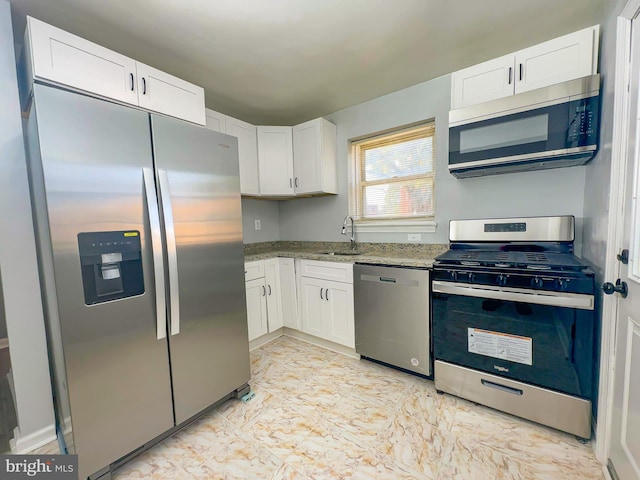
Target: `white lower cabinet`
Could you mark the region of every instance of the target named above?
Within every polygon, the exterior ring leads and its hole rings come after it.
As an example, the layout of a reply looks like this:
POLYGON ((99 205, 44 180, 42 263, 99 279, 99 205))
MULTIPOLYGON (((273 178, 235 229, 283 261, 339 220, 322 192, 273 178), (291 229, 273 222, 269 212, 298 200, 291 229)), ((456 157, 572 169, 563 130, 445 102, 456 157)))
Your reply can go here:
POLYGON ((281 258, 245 262, 246 295, 249 338, 250 341, 268 333, 276 331, 285 325, 291 328, 297 328, 297 313, 296 302, 295 273, 293 259, 281 258))
POLYGON ((252 280, 246 282, 246 297, 247 311, 248 333, 249 341, 268 333, 266 298, 266 289, 263 277, 258 279, 252 280))
POLYGON ((278 258, 279 264, 279 273, 281 302, 282 310, 281 309, 283 325, 286 327, 298 330, 300 329, 299 324, 297 306, 297 298, 296 277, 294 259, 290 258, 278 258))
POLYGON ((306 260, 301 260, 301 275, 315 275, 313 276, 300 276, 300 300, 302 327, 303 332, 355 349, 354 307, 353 299, 352 264, 344 264, 306 260), (343 270, 345 281, 342 282, 328 279, 336 277, 336 270, 343 270))

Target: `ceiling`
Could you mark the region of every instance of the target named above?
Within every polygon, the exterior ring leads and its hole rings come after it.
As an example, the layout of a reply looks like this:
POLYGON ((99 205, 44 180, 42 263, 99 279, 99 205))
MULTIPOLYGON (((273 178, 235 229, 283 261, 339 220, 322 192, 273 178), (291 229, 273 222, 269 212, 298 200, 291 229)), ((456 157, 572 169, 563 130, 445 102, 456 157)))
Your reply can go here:
POLYGON ((510 52, 601 22, 604 0, 146 0, 11 0, 17 40, 20 44, 27 14, 204 87, 207 107, 255 124, 290 125, 330 113, 510 52))

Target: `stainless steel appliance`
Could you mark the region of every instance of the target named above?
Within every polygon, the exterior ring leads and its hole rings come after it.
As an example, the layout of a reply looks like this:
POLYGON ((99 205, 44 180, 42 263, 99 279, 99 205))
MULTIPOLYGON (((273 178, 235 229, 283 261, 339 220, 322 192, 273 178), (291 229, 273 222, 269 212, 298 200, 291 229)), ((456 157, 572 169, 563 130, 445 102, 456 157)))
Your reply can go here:
POLYGON ((590 161, 598 147, 599 115, 600 104, 599 95, 600 76, 594 75, 452 111, 449 115, 449 170, 455 176, 461 178, 503 173, 580 165, 590 161))
POLYGON ((429 315, 430 311, 429 296, 429 271, 422 269, 394 267, 362 264, 354 264, 355 349, 361 356, 427 376, 431 376, 430 337, 429 315))
POLYGON ((433 298, 434 378, 437 389, 586 438, 591 436, 592 402, 595 396, 596 364, 594 305, 594 276, 589 267, 573 254, 574 218, 570 216, 452 221, 450 225, 450 249, 435 259, 432 284, 433 298))
POLYGON ((36 83, 26 129, 39 258, 54 375, 58 425, 68 452, 79 454, 79 478, 105 471, 105 467, 186 422, 226 396, 246 390, 250 375, 245 299, 237 139, 192 124, 36 83))

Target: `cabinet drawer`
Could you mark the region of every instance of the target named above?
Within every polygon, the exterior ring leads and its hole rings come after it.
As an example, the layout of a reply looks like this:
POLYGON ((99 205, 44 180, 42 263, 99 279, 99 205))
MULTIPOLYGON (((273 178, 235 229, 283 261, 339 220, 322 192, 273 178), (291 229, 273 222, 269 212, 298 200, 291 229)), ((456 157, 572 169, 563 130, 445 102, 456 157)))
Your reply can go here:
POLYGON ((250 281, 256 279, 265 277, 264 268, 264 260, 259 260, 257 261, 245 262, 245 281, 250 281))
POLYGON ((353 265, 349 263, 328 262, 309 260, 301 260, 301 266, 300 275, 303 277, 308 277, 333 281, 348 283, 353 284, 353 265))

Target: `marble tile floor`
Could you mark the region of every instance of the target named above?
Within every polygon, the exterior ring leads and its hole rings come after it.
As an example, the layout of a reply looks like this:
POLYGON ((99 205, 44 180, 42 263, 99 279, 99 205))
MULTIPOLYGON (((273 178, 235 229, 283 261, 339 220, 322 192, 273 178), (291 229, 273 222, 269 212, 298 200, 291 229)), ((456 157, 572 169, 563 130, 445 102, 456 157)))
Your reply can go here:
POLYGON ((115 480, 166 479, 258 479, 287 480, 338 479, 523 480, 527 479, 600 480, 604 478, 590 446, 581 444, 572 436, 447 395, 437 395, 432 382, 366 361, 359 361, 290 337, 284 336, 252 352, 252 388, 257 396, 247 404, 235 399, 229 400, 195 423, 121 467, 113 476, 115 480))

